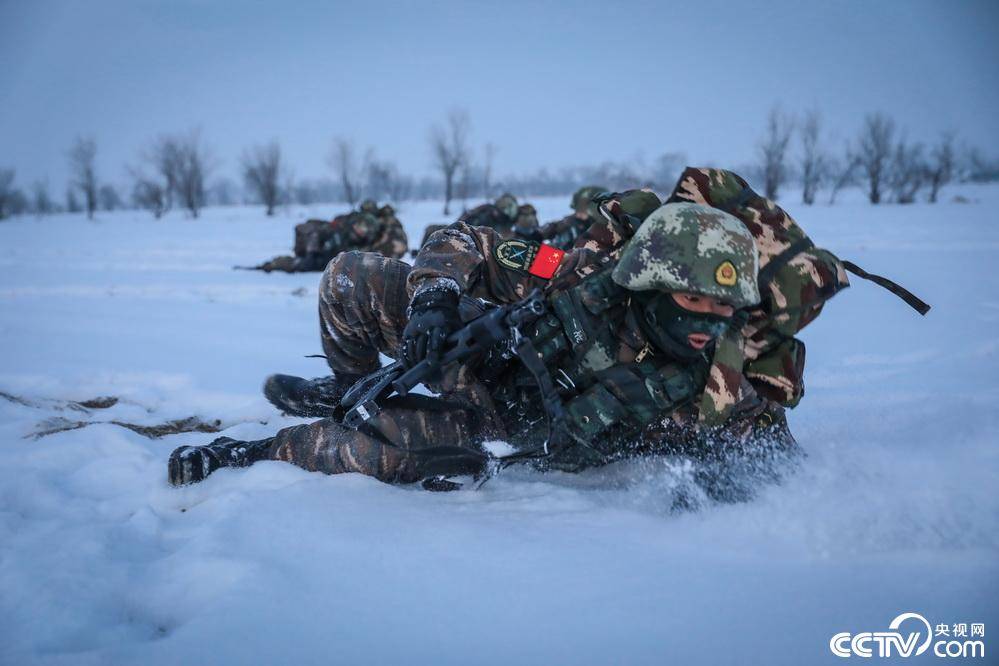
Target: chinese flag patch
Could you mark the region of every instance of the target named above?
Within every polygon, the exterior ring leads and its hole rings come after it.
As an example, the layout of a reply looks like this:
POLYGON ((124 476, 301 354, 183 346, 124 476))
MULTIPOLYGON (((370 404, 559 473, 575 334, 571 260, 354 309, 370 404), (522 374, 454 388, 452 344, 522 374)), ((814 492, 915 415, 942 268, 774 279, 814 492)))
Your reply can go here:
POLYGON ((546 279, 550 279, 554 274, 561 262, 566 252, 545 244, 541 244, 533 261, 529 267, 528 272, 535 276, 546 279))

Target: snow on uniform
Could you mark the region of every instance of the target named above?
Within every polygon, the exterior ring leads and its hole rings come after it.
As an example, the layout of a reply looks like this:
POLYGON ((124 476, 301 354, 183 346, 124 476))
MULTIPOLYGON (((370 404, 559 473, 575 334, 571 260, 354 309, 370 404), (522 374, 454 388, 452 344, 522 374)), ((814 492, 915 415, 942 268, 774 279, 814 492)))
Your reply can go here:
MULTIPOLYGON (((619 221, 610 219, 592 232, 587 243, 568 254, 535 242, 501 238, 493 229, 458 223, 433 235, 412 266, 368 253, 343 253, 328 265, 321 282, 320 310, 323 347, 333 371, 361 374, 377 369, 379 352, 399 359, 409 294, 428 289, 457 287, 462 294, 462 319, 472 319, 478 298, 495 303, 517 302, 535 287, 544 287, 552 310, 528 333, 558 384, 577 443, 548 462, 557 468, 574 470, 654 447, 671 449, 681 442, 703 446, 716 432, 697 424, 697 410, 711 366, 710 348, 692 360, 679 360, 651 347, 630 306, 632 292, 611 279, 621 247, 596 248, 596 236, 612 242, 623 237, 619 221)), ((544 436, 544 418, 539 418, 537 393, 518 363, 491 357, 479 367, 451 368, 437 388, 443 397, 412 396, 386 405, 360 432, 348 429, 333 417, 280 431, 273 440, 272 457, 326 473, 361 472, 391 483, 419 480, 419 460, 412 452, 444 444, 472 448, 484 440, 503 439, 527 448, 544 436)), ((758 433, 786 444, 792 442, 780 406, 757 395, 748 384, 719 430, 745 441, 758 433)), ((608 207, 620 211, 620 201, 608 207)))

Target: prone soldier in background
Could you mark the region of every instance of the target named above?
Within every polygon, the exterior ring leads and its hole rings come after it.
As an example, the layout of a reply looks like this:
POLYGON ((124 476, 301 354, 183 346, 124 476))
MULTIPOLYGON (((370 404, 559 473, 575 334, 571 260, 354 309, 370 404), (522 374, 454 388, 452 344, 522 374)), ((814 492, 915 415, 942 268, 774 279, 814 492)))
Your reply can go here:
POLYGON ((371 199, 363 201, 358 210, 336 217, 331 221, 312 219, 295 226, 294 256, 278 256, 253 268, 267 272, 275 271, 294 272, 322 271, 333 257, 343 251, 356 250, 375 252, 387 257, 402 258, 408 249, 407 236, 392 207, 386 204, 380 208, 371 199))
MULTIPOLYGON (((529 238, 536 234, 538 226, 537 212, 533 205, 527 204, 520 205, 512 194, 504 193, 495 202, 480 205, 463 213, 457 222, 475 226, 491 227, 503 239, 516 237, 529 238)), ((420 247, 426 244, 432 234, 449 225, 427 225, 420 247)))
POLYGON ((570 203, 573 213, 559 220, 548 223, 540 227, 536 233, 529 236, 532 240, 540 240, 560 249, 569 250, 574 244, 576 240, 597 218, 597 204, 592 198, 608 190, 600 186, 585 186, 576 191, 573 195, 570 203))

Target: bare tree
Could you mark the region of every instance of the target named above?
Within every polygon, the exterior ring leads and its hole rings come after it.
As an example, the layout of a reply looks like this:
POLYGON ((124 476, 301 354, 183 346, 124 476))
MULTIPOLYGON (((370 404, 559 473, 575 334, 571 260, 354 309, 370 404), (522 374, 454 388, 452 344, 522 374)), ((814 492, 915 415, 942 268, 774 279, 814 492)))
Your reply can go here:
POLYGON ((369 159, 367 168, 366 189, 369 196, 378 200, 387 200, 397 203, 408 198, 412 187, 412 179, 402 175, 394 164, 389 161, 380 161, 376 159, 369 159))
POLYGON ((930 203, 936 203, 940 189, 951 181, 954 175, 955 167, 955 150, 954 146, 955 136, 953 132, 946 132, 941 137, 939 141, 932 151, 930 156, 931 162, 928 167, 928 177, 930 190, 928 199, 930 203))
POLYGON ((265 206, 267 216, 272 216, 281 194, 280 180, 283 174, 281 163, 281 148, 275 140, 265 145, 254 147, 245 151, 242 160, 243 177, 247 188, 254 193, 265 206))
POLYGON ((202 142, 200 130, 195 129, 185 133, 174 135, 163 135, 155 141, 145 156, 146 160, 160 176, 166 199, 166 208, 171 208, 175 199, 196 219, 206 200, 205 182, 212 168, 212 160, 209 150, 202 142))
POLYGON ((114 185, 106 184, 99 188, 98 195, 101 209, 108 211, 112 211, 122 207, 122 201, 114 185))
POLYGON ((483 177, 483 195, 486 199, 491 198, 492 184, 492 177, 493 163, 496 153, 496 146, 490 142, 484 146, 483 177))
POLYGON ((84 198, 85 205, 88 218, 92 219, 98 203, 98 189, 95 164, 96 152, 96 144, 93 138, 83 137, 78 137, 69 152, 70 169, 73 176, 73 186, 79 189, 84 198))
POLYGON ((30 203, 28 198, 21 189, 15 188, 11 192, 7 206, 7 214, 13 216, 22 215, 30 211, 30 203))
POLYGON ((141 209, 148 210, 153 214, 154 218, 159 219, 167 209, 167 194, 164 186, 158 181, 138 175, 134 180, 131 198, 134 205, 141 209))
POLYGON ((176 188, 182 205, 189 211, 193 218, 197 218, 201 208, 205 205, 206 191, 205 183, 211 169, 211 158, 207 149, 201 142, 200 130, 195 129, 186 134, 177 136, 177 142, 179 149, 179 156, 176 188))
POLYGON ((856 156, 859 162, 859 166, 867 183, 869 203, 876 204, 881 202, 883 191, 892 154, 895 124, 892 119, 881 113, 867 115, 857 143, 856 156))
POLYGON ((40 217, 50 214, 53 210, 55 206, 50 196, 47 182, 43 181, 36 181, 32 187, 32 206, 36 215, 40 217))
POLYGON ((373 159, 373 153, 370 149, 362 160, 358 158, 354 142, 338 137, 334 142, 331 152, 328 158, 328 163, 336 174, 342 188, 344 197, 351 206, 361 199, 362 193, 361 181, 368 171, 368 165, 373 159))
POLYGON ((821 122, 821 117, 818 111, 812 110, 806 113, 800 132, 802 152, 800 161, 802 182, 802 200, 805 205, 813 205, 819 187, 828 174, 828 158, 820 146, 821 122))
POLYGON ((319 200, 319 192, 318 187, 314 181, 302 180, 295 185, 293 192, 293 197, 295 202, 301 205, 311 205, 319 200))
POLYGON ((12 200, 16 191, 13 186, 16 173, 14 169, 5 168, 0 170, 0 219, 3 219, 11 214, 12 200))
POLYGON ((923 158, 923 146, 919 144, 908 144, 904 138, 898 141, 894 149, 887 178, 887 185, 892 194, 892 199, 897 203, 905 204, 914 202, 918 192, 926 180, 928 169, 923 158))
POLYGON ((434 125, 430 133, 430 142, 435 164, 440 171, 444 181, 444 194, 445 200, 443 214, 449 215, 449 206, 454 194, 455 176, 461 166, 469 160, 469 144, 470 122, 467 112, 460 109, 454 109, 449 114, 445 126, 434 125))
POLYGON ((76 189, 71 185, 67 186, 66 195, 66 211, 72 213, 80 212, 82 209, 76 195, 76 189))
MULTIPOLYGON (((154 142, 145 155, 145 159, 159 176, 162 182, 156 185, 162 190, 165 197, 164 204, 164 212, 172 207, 174 198, 178 193, 182 158, 179 140, 175 136, 161 135, 154 142)), ((144 179, 150 185, 149 179, 144 179)))
POLYGON ((788 171, 786 164, 787 149, 793 132, 794 124, 793 119, 782 112, 779 107, 774 106, 768 114, 766 131, 758 146, 760 161, 760 169, 764 184, 764 192, 766 197, 772 200, 777 200, 780 188, 787 179, 788 171))
POLYGON ((842 159, 829 158, 828 171, 830 175, 831 188, 829 202, 830 206, 835 203, 837 195, 845 188, 857 184, 857 174, 860 164, 860 160, 847 143, 842 159))
POLYGON ((295 197, 296 185, 294 172, 289 168, 285 168, 283 183, 279 189, 279 200, 286 208, 295 203, 295 197))

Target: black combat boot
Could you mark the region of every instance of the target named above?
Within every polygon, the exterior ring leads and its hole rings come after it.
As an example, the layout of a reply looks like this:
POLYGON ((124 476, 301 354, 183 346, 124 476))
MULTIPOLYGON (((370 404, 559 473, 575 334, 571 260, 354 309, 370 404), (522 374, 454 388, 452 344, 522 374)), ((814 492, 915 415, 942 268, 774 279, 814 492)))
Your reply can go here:
POLYGON ((248 442, 240 441, 225 437, 221 437, 204 446, 185 446, 175 449, 168 460, 168 476, 170 484, 177 486, 185 485, 201 481, 220 467, 244 467, 268 458, 273 438, 248 442))
POLYGON ((344 373, 338 373, 334 375, 307 380, 303 378, 280 374, 272 375, 266 379, 263 389, 264 395, 274 406, 287 415, 309 417, 326 417, 335 416, 340 406, 340 402, 347 390, 362 376, 344 373))

